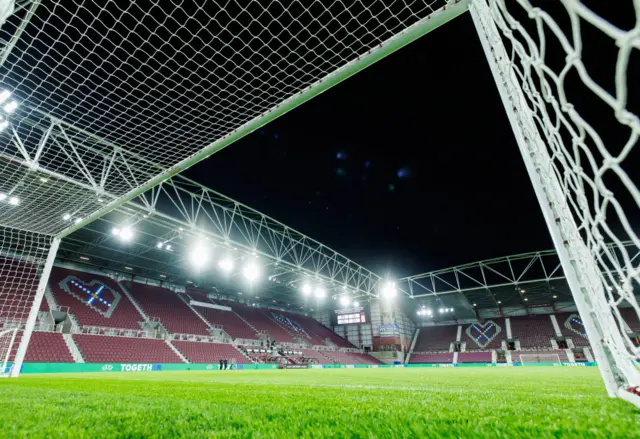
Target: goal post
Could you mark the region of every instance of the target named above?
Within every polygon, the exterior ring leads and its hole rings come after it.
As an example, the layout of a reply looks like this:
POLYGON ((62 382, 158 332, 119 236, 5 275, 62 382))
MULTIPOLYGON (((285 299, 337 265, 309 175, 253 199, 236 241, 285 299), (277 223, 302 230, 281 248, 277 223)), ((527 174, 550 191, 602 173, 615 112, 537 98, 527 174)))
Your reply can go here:
MULTIPOLYGON (((629 225, 624 209, 609 186, 611 179, 619 179, 611 185, 633 200, 624 207, 640 208, 640 191, 624 170, 632 166, 624 161, 637 142, 640 126, 639 118, 627 109, 627 91, 626 74, 630 52, 640 47, 638 35, 617 28, 576 0, 565 0, 558 2, 570 19, 565 31, 546 10, 534 7, 528 0, 470 0, 469 9, 528 173, 585 328, 608 393, 611 397, 620 396, 639 405, 640 399, 629 398, 627 389, 640 386, 640 374, 633 363, 640 357, 640 351, 625 332, 624 312, 640 317, 640 309, 633 289, 639 286, 640 276, 635 259, 640 248, 640 239, 629 225), (573 70, 586 90, 608 110, 619 125, 631 133, 622 148, 608 150, 601 136, 580 114, 565 89, 568 73, 573 70), (619 48, 616 66, 616 96, 610 95, 590 77, 582 60, 582 40, 581 25, 593 26, 615 42, 619 48), (559 73, 550 66, 551 44, 557 44, 560 51, 564 51, 559 73), (628 240, 632 241, 631 250, 622 243, 628 240), (614 218, 620 225, 614 228, 614 218), (602 175, 609 171, 606 180, 602 175)), ((640 13, 640 4, 636 0, 634 7, 636 14, 640 13)))
POLYGON ((4 377, 8 376, 11 371, 10 365, 9 361, 14 350, 14 344, 17 336, 18 328, 16 327, 9 329, 4 329, 0 330, 0 377, 4 377))
POLYGON ((552 363, 557 364, 561 364, 561 360, 559 355, 555 353, 550 353, 546 354, 542 353, 535 353, 531 354, 520 354, 519 356, 520 362, 522 366, 526 366, 527 364, 552 363))

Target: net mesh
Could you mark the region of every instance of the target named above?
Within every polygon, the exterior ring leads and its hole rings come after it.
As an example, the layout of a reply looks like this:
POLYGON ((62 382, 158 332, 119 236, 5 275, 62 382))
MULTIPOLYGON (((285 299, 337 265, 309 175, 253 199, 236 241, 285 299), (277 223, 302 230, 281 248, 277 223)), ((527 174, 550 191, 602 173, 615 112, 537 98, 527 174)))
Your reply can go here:
POLYGON ((549 354, 539 353, 534 354, 519 354, 518 358, 520 362, 523 366, 533 363, 559 363, 561 362, 559 354, 555 354, 547 353, 549 354))
MULTIPOLYGON (((51 237, 46 235, 27 232, 5 227, 0 227, 0 332, 4 335, 0 336, 0 361, 4 361, 5 356, 8 352, 8 361, 13 362, 27 324, 28 318, 35 298, 38 285, 52 241, 51 237), (8 335, 15 332, 17 336, 8 335)), ((0 204, 0 219, 4 214, 3 209, 10 208, 0 204)), ((46 308, 46 301, 40 306, 46 308)))
POLYGON ((19 189, 5 186, 4 191, 20 190, 22 201, 39 194, 42 210, 51 213, 34 224, 25 224, 30 230, 54 232, 100 208, 99 198, 107 200, 127 193, 175 164, 241 128, 246 123, 278 108, 284 101, 322 81, 348 63, 354 61, 446 4, 446 0, 396 1, 381 0, 325 3, 318 1, 166 1, 132 2, 128 0, 95 1, 43 0, 35 9, 26 7, 9 17, 0 30, 0 44, 5 43, 0 62, 0 86, 12 91, 20 106, 9 117, 11 125, 0 134, 0 158, 4 158, 2 173, 15 182, 23 182, 19 189))
POLYGON ((480 14, 480 24, 492 47, 491 54, 500 72, 500 80, 507 91, 519 130, 526 143, 563 239, 587 300, 588 309, 602 329, 602 339, 630 383, 637 380, 637 372, 629 366, 640 357, 640 349, 631 335, 640 331, 640 308, 636 297, 640 280, 639 257, 640 241, 635 224, 639 218, 640 196, 635 173, 640 157, 637 146, 640 129, 638 92, 640 68, 640 0, 607 2, 568 0, 557 2, 536 1, 474 0, 471 8, 480 11, 489 6, 488 18, 480 14), (496 41, 504 43, 506 54, 497 50, 496 41), (512 85, 516 81, 523 90, 521 94, 512 85), (493 29, 485 18, 496 24, 493 29))

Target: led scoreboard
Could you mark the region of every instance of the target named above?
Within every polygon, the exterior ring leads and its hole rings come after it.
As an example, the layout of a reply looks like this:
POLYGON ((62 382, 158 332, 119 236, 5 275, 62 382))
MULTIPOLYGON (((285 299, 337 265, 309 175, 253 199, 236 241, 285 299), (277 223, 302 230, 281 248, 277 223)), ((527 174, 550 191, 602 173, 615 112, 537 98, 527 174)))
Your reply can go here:
POLYGON ((360 307, 353 307, 350 308, 335 310, 337 321, 337 325, 355 324, 366 323, 367 320, 364 308, 360 307))

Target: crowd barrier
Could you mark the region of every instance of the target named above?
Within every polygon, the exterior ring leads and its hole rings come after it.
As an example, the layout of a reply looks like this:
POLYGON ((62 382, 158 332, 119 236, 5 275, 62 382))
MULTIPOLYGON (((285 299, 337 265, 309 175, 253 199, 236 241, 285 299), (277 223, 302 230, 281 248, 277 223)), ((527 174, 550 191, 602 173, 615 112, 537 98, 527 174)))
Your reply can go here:
MULTIPOLYGON (((160 364, 148 363, 24 363, 21 373, 27 374, 32 373, 70 373, 93 372, 142 372, 165 371, 194 371, 219 370, 219 364, 182 364, 164 363, 160 364)), ((583 367, 596 366, 597 364, 592 362, 578 363, 566 363, 528 363, 524 366, 519 363, 506 364, 502 363, 495 364, 491 363, 433 364, 361 365, 363 364, 349 365, 326 364, 322 365, 315 364, 304 367, 313 369, 356 368, 455 368, 482 367, 522 367, 554 366, 583 367)), ((237 364, 232 367, 237 370, 278 370, 278 364, 237 364)), ((8 371, 12 365, 8 365, 8 371)))

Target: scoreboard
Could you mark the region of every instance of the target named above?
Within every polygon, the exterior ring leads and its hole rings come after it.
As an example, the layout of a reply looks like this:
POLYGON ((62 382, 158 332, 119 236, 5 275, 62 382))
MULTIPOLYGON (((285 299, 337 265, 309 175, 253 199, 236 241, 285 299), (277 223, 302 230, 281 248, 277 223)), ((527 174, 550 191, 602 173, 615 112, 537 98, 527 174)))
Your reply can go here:
POLYGON ((336 321, 337 325, 356 324, 367 323, 367 319, 365 311, 363 307, 353 307, 351 308, 341 309, 335 310, 336 317, 336 321))

